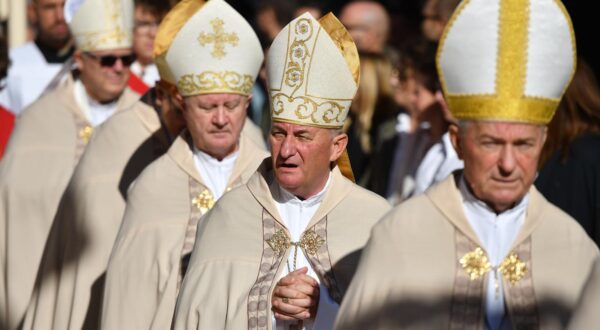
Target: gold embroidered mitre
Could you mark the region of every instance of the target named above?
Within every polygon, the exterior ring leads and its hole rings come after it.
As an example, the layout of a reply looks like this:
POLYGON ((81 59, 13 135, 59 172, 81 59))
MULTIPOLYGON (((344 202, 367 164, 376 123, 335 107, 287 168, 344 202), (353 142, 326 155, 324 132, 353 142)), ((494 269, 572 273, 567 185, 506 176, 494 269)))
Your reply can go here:
POLYGON ((249 95, 263 60, 263 52, 257 36, 249 24, 239 13, 223 0, 211 0, 205 3, 203 1, 183 0, 170 11, 161 24, 161 33, 157 37, 155 52, 157 63, 166 62, 181 95, 186 96, 214 93, 229 93, 245 95, 249 95))
POLYGON ((92 51, 114 49, 131 48, 133 35, 133 0, 68 0, 65 4, 64 11, 65 19, 68 24, 75 41, 76 47, 83 51, 92 51))
POLYGON ((443 90, 451 112, 457 119, 470 120, 491 120, 537 124, 547 124, 551 119, 575 71, 576 53, 574 33, 569 15, 559 0, 463 0, 452 16, 441 39, 437 57, 437 66, 443 90))
POLYGON ((308 12, 291 21, 277 36, 270 47, 267 63, 270 102, 273 121, 329 128, 342 128, 357 88, 360 74, 358 52, 352 39, 344 27, 332 13, 328 14, 317 21, 308 12))
POLYGON ((204 5, 204 1, 200 0, 182 0, 175 5, 165 16, 162 20, 160 25, 157 30, 154 42, 153 55, 154 61, 159 73, 161 80, 165 81, 175 86, 177 83, 166 61, 166 56, 172 44, 174 38, 182 27, 188 20, 195 13, 204 5))

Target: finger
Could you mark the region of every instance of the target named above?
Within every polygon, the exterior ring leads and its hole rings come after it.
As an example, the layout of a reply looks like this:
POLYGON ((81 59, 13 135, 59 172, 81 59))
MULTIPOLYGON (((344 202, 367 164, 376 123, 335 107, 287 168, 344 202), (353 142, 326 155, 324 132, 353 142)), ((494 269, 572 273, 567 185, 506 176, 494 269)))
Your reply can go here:
POLYGON ((273 310, 277 312, 288 316, 292 316, 292 317, 299 314, 309 312, 309 309, 305 307, 300 307, 293 304, 297 302, 295 301, 290 301, 290 303, 284 303, 281 299, 277 299, 272 302, 272 304, 273 310))
POLYGON ((316 299, 319 295, 319 288, 311 286, 304 284, 295 284, 297 285, 285 286, 279 286, 274 289, 274 296, 279 297, 285 297, 293 299, 298 299, 311 298, 316 299))
POLYGON ((289 285, 302 282, 314 286, 318 286, 318 282, 313 278, 312 277, 305 274, 294 274, 290 273, 281 279, 278 283, 280 285, 289 285))
POLYGON ((294 316, 288 316, 288 315, 277 312, 274 312, 274 314, 275 318, 280 320, 287 321, 291 321, 304 320, 310 318, 310 313, 303 312, 294 316))

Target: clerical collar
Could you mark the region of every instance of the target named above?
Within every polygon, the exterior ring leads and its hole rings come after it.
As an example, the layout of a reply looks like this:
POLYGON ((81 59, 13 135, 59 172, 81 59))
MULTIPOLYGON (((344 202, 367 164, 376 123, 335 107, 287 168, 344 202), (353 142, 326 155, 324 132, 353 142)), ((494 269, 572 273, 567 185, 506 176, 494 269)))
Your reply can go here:
POLYGON ((220 161, 219 160, 204 152, 199 149, 194 145, 193 148, 194 154, 202 161, 213 166, 223 166, 232 165, 236 160, 239 154, 239 147, 232 153, 228 155, 220 161))
POLYGON ((330 185, 331 179, 331 171, 324 187, 320 192, 304 200, 299 199, 298 197, 294 195, 290 192, 286 190, 278 184, 277 180, 273 180, 270 188, 273 193, 273 196, 276 201, 283 204, 290 203, 302 205, 306 207, 309 207, 322 202, 323 199, 330 185))
POLYGON ((99 125, 102 123, 116 111, 118 103, 118 99, 115 100, 109 103, 100 103, 89 96, 81 80, 76 80, 74 84, 74 89, 75 99, 81 110, 86 118, 94 127, 99 125))
POLYGON ((463 198, 463 202, 478 210, 482 212, 495 214, 496 215, 516 214, 525 210, 528 204, 529 196, 529 192, 518 202, 512 207, 500 213, 496 212, 484 202, 475 197, 468 186, 463 174, 461 176, 459 184, 459 189, 461 194, 463 198))
POLYGON ((72 56, 75 50, 74 44, 67 48, 58 50, 47 46, 42 43, 38 37, 34 42, 44 57, 47 63, 54 64, 61 64, 63 63, 72 56))

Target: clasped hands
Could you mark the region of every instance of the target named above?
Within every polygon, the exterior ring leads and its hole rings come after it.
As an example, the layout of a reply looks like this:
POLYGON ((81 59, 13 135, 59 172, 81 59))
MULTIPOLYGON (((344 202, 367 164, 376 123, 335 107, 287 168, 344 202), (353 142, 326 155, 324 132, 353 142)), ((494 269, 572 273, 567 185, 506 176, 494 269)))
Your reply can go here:
POLYGON ((277 283, 273 292, 272 301, 272 310, 276 319, 286 321, 314 319, 318 308, 320 289, 319 284, 315 279, 307 275, 308 267, 303 267, 290 273, 284 277, 277 283))

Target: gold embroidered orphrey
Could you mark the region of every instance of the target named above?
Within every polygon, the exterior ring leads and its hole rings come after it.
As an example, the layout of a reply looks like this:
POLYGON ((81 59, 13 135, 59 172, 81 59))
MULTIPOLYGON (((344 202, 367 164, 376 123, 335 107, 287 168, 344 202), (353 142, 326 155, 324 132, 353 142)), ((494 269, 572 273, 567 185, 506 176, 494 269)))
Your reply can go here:
POLYGON ((195 206, 199 209, 200 209, 203 214, 205 213, 213 207, 215 203, 213 195, 208 190, 204 190, 199 195, 192 199, 192 204, 195 206))
MULTIPOLYGON (((459 261, 462 267, 469 276, 470 280, 476 280, 483 276, 491 270, 494 269, 491 265, 487 256, 483 250, 478 246, 474 251, 466 253, 459 261)), ((514 253, 512 253, 504 259, 497 269, 509 281, 511 285, 515 284, 525 276, 528 270, 526 264, 514 253)))
POLYGON ((78 132, 78 134, 79 138, 83 140, 85 143, 89 142, 90 139, 93 133, 93 127, 88 125, 84 127, 78 132))
POLYGON ((236 47, 239 41, 238 35, 234 32, 229 33, 225 32, 224 27, 224 21, 219 18, 214 18, 210 23, 213 29, 213 33, 202 32, 198 38, 198 40, 201 46, 205 46, 209 44, 214 44, 211 54, 214 58, 218 59, 222 59, 227 53, 225 51, 225 45, 229 43, 232 47, 236 47))

